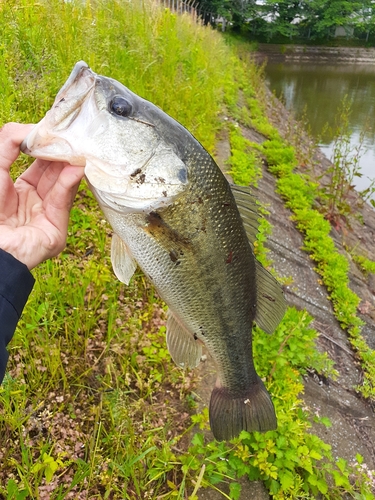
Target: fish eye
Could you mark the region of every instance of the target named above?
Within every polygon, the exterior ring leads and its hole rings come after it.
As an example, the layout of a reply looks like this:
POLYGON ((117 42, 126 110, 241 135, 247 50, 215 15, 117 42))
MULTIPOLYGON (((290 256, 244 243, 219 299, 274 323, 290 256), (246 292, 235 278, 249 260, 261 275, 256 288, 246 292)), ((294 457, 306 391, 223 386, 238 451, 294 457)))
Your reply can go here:
POLYGON ((110 108, 113 113, 119 116, 121 116, 126 117, 130 115, 132 111, 132 106, 128 100, 121 96, 115 96, 112 100, 110 104, 110 108))

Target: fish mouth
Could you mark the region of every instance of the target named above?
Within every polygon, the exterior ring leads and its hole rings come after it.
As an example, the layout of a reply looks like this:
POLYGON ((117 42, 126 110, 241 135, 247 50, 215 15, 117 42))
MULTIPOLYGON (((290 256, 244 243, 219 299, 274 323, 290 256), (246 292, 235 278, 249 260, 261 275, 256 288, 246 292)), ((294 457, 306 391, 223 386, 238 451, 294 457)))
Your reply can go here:
POLYGON ((65 83, 61 88, 56 97, 55 102, 60 100, 66 93, 68 93, 70 88, 75 84, 82 82, 86 83, 87 77, 94 83, 97 76, 89 67, 84 61, 78 61, 75 65, 71 73, 65 83))
POLYGON ((57 95, 52 109, 55 113, 50 113, 52 116, 49 125, 53 126, 56 131, 64 130, 69 127, 79 113, 80 109, 90 93, 94 90, 97 76, 88 66, 84 61, 79 61, 74 67, 69 77, 57 95))
MULTIPOLYGON (((123 214, 149 213, 158 209, 169 206, 171 202, 176 197, 156 198, 155 197, 149 198, 137 198, 132 196, 108 194, 109 193, 96 189, 92 189, 92 191, 102 207, 104 206, 109 208, 118 213, 123 214)), ((91 182, 86 178, 86 179, 91 190, 91 182)))
POLYGON ((65 160, 69 162, 73 162, 77 165, 84 165, 84 157, 77 157, 67 139, 64 138, 63 132, 71 126, 77 117, 87 105, 87 101, 90 95, 94 93, 97 76, 88 66, 84 61, 79 61, 74 67, 70 75, 56 97, 52 108, 48 111, 43 119, 37 124, 23 141, 20 148, 22 152, 29 155, 48 160, 65 160))
POLYGON ((109 208, 114 211, 121 214, 148 213, 154 209, 160 208, 169 204, 169 199, 161 201, 154 198, 149 199, 147 198, 136 198, 131 196, 127 196, 126 193, 122 193, 114 194, 94 187, 87 176, 85 175, 86 182, 101 206, 109 208))

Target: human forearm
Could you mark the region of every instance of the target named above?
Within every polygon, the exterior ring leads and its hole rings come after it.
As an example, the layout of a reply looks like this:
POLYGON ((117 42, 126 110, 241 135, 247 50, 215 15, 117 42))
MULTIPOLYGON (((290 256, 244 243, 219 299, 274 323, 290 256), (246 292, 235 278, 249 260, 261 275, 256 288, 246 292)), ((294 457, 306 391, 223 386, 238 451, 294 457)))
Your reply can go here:
POLYGON ((6 347, 12 338, 18 321, 34 284, 34 279, 27 267, 4 250, 0 249, 0 384, 2 381, 5 373, 8 356, 6 347))

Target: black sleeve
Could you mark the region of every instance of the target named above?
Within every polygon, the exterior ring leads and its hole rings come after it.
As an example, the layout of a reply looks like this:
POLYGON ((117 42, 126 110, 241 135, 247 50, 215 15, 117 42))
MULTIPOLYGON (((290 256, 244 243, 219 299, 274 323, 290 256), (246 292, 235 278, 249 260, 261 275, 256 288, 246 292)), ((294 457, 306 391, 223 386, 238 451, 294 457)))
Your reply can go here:
POLYGON ((35 281, 32 275, 26 266, 4 250, 0 249, 0 385, 3 380, 8 359, 8 354, 6 347, 12 338, 17 324, 35 281))

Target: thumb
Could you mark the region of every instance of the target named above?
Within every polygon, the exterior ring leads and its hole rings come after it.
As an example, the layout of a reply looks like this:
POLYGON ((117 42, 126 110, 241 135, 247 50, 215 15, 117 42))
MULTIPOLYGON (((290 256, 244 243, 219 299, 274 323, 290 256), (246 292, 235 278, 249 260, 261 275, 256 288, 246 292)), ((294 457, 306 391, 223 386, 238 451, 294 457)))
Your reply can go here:
POLYGON ((62 170, 55 183, 52 187, 50 191, 46 196, 43 203, 47 218, 61 232, 66 232, 68 225, 70 211, 80 183, 84 175, 84 167, 67 165, 62 170))
POLYGON ((11 165, 17 158, 20 152, 20 145, 23 140, 32 129, 34 126, 29 124, 7 123, 0 130, 0 169, 5 169, 9 171, 11 165))

